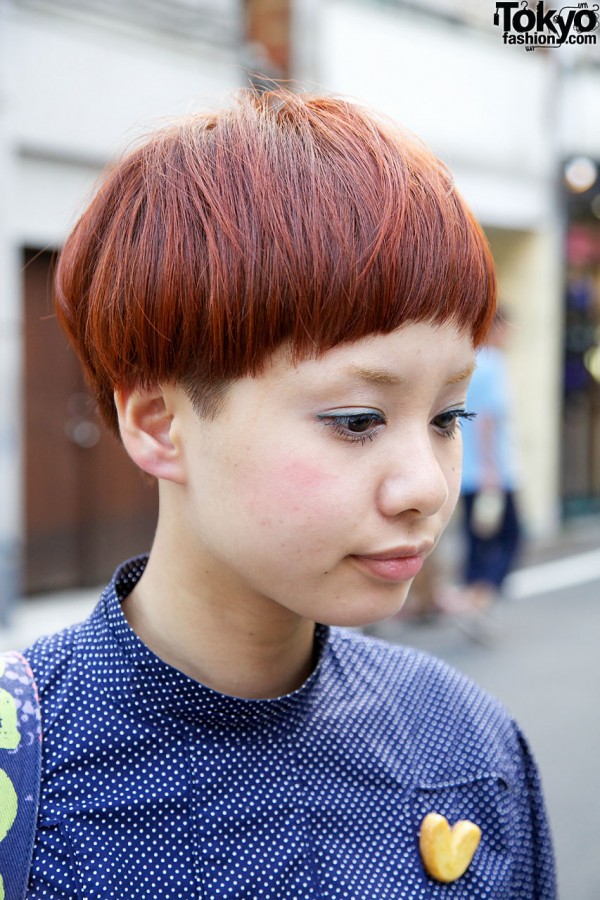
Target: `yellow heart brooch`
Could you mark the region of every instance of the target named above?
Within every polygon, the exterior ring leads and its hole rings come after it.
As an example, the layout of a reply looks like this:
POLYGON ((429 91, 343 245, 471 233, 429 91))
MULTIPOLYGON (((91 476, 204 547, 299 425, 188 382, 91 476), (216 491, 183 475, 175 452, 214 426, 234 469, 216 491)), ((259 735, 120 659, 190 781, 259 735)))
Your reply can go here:
POLYGON ((467 820, 458 821, 451 827, 445 817, 436 813, 429 813, 423 820, 419 837, 419 846, 423 864, 428 875, 439 882, 450 883, 458 879, 465 873, 471 862, 480 842, 481 830, 475 823, 467 820))

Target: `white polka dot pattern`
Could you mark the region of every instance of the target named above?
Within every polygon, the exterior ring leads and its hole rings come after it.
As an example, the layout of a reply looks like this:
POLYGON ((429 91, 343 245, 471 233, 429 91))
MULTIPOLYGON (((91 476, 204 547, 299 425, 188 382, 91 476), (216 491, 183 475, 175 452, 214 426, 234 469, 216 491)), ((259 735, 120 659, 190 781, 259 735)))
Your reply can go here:
POLYGON ((209 900, 421 900, 446 897, 473 900, 553 900, 555 894, 552 850, 535 767, 519 731, 499 704, 437 659, 340 630, 316 626, 320 653, 317 670, 296 693, 272 700, 244 700, 215 693, 159 660, 129 628, 119 605, 142 574, 145 557, 122 565, 87 623, 36 643, 26 654, 39 682, 43 710, 44 764, 41 810, 28 900, 198 898, 209 900), (452 884, 438 884, 425 874, 418 851, 418 832, 423 817, 434 810, 452 822, 466 817, 482 827, 482 841, 466 874, 452 884))

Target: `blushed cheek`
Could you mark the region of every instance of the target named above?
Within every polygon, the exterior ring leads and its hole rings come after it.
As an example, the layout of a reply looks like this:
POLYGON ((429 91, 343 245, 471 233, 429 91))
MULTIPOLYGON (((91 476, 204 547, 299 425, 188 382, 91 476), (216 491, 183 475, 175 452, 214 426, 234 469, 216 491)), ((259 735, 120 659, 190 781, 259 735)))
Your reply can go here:
POLYGON ((245 487, 246 501, 254 511, 260 512, 262 516, 276 516, 281 523, 292 518, 314 519, 326 513, 328 509, 335 509, 339 507, 340 499, 340 490, 339 477, 317 464, 289 460, 284 463, 273 463, 265 466, 260 473, 256 473, 247 480, 245 487))
POLYGON ((288 484, 293 492, 306 496, 316 496, 321 495, 330 489, 334 489, 337 478, 320 465, 297 461, 292 461, 274 469, 282 484, 288 484))

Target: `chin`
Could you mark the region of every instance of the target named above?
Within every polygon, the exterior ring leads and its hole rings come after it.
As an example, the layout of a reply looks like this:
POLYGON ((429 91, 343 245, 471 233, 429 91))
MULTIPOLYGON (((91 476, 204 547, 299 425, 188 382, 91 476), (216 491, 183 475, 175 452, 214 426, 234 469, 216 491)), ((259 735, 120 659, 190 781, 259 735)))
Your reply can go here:
POLYGON ((401 594, 393 598, 388 597, 384 600, 377 598, 368 603, 357 602, 356 605, 352 605, 343 610, 332 610, 329 616, 319 618, 320 624, 343 627, 362 627, 382 621, 399 613, 406 601, 410 585, 407 585, 401 594))

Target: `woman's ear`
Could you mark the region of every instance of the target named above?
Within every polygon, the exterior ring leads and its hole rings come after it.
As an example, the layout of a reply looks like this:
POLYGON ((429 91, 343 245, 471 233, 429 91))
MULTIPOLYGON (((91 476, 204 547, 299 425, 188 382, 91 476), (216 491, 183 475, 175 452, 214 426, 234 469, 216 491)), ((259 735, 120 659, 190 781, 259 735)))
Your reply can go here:
POLYGON ((154 388, 136 388, 132 390, 115 390, 114 399, 118 415, 121 438, 127 452, 135 464, 145 472, 157 478, 181 484, 185 483, 185 471, 181 449, 172 439, 171 430, 174 414, 171 408, 171 391, 158 386, 154 388))

